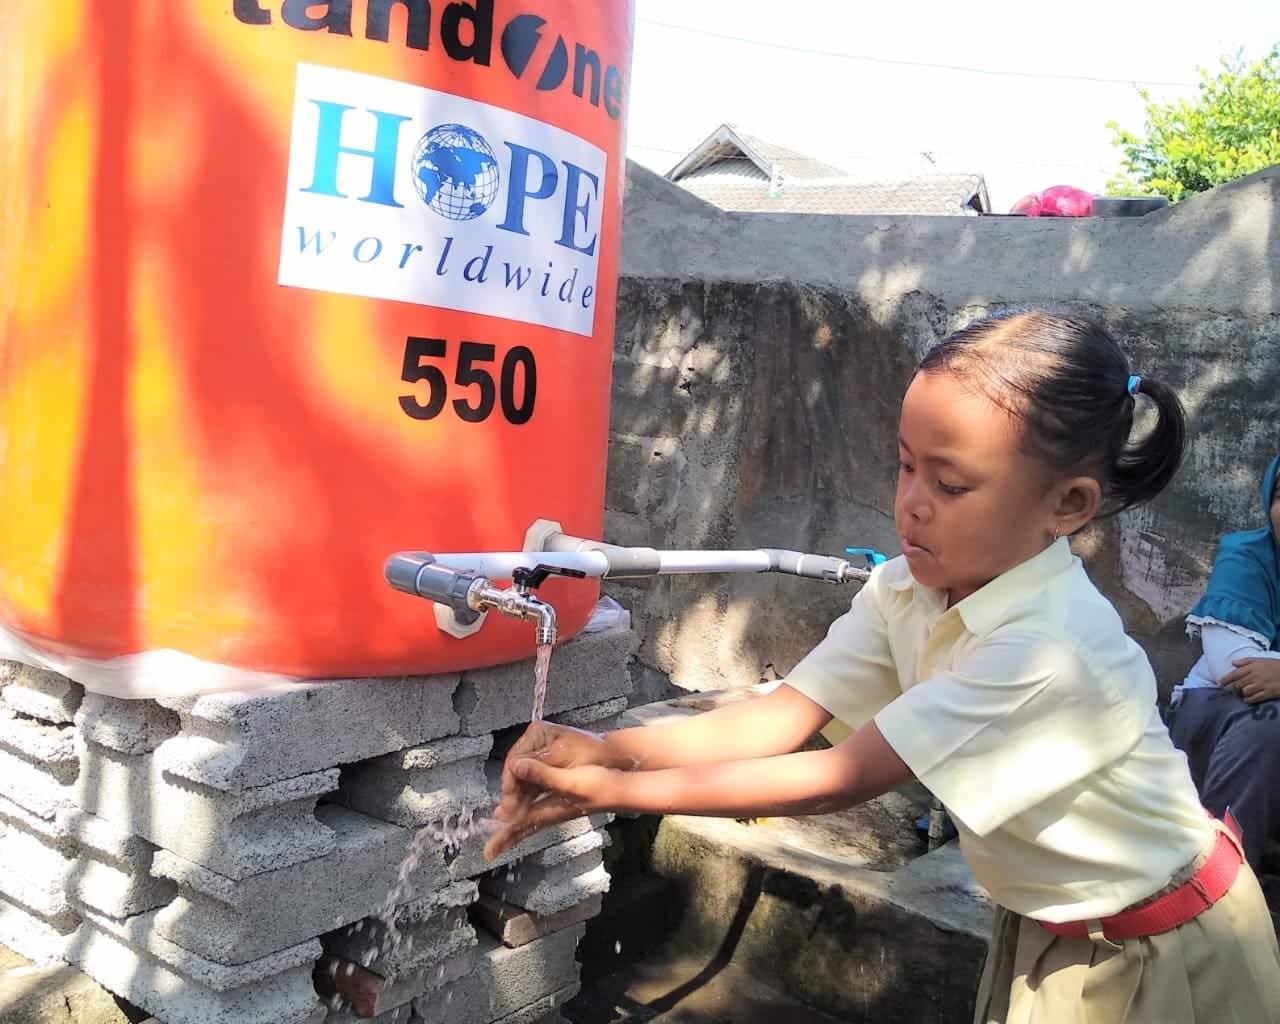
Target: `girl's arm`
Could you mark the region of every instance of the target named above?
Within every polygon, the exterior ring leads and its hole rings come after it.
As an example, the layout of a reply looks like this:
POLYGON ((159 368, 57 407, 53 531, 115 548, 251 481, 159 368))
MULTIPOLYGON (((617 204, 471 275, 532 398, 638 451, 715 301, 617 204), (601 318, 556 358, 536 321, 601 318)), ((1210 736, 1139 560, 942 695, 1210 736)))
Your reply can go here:
POLYGON ((520 758, 510 766, 515 778, 543 794, 538 800, 500 808, 496 814, 502 825, 485 849, 491 859, 541 829, 570 818, 601 811, 743 817, 827 813, 873 799, 908 780, 912 774, 871 721, 833 749, 722 763, 701 763, 684 767, 639 772, 610 769, 596 765, 559 769, 535 758, 520 758))
POLYGON ((765 696, 747 699, 671 724, 630 728, 605 734, 604 743, 609 765, 649 771, 708 763, 754 759, 796 751, 831 720, 831 714, 813 700, 784 683, 765 696))
MULTIPOLYGON (((596 797, 611 809, 636 813, 681 814, 728 817, 752 817, 818 814, 841 810, 872 799, 907 781, 912 773, 871 722, 834 748, 720 763, 697 763, 685 767, 635 773, 616 773, 596 797)), ((560 781, 551 769, 542 786, 560 781)), ((548 766, 537 764, 533 771, 534 780, 548 766)))

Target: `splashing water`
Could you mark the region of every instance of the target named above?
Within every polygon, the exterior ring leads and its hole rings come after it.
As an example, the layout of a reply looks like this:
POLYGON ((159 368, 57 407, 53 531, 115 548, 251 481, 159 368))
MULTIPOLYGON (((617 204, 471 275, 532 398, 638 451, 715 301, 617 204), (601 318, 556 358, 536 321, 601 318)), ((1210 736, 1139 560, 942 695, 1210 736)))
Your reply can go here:
MULTIPOLYGON (((381 940, 376 940, 361 959, 365 966, 370 966, 377 957, 391 954, 405 941, 412 942, 412 937, 403 935, 398 926, 398 908, 413 897, 412 878, 426 852, 433 847, 442 847, 446 856, 455 856, 472 836, 490 834, 500 825, 488 816, 477 816, 481 808, 474 805, 466 805, 436 822, 428 823, 415 833, 397 872, 397 879, 378 910, 375 918, 382 926, 381 940)), ((535 686, 531 721, 541 721, 543 714, 553 644, 538 645, 535 667, 535 686)), ((357 933, 364 927, 362 922, 355 926, 357 933)), ((508 867, 508 880, 512 877, 513 867, 508 867)))
MULTIPOLYGON (((403 942, 408 944, 407 951, 412 949, 412 935, 403 935, 398 926, 398 910, 401 905, 410 901, 414 893, 413 876, 427 850, 434 848, 442 848, 446 856, 456 856, 468 840, 476 835, 487 836, 499 826, 492 818, 478 814, 484 809, 478 805, 466 805, 437 821, 426 824, 415 833, 397 871, 397 879, 378 910, 376 920, 382 924, 382 939, 368 951, 365 966, 369 965, 379 955, 386 956, 396 951, 403 942)), ((456 926, 461 926, 461 919, 456 926)))
POLYGON ((552 644, 538 645, 535 667, 535 683, 533 707, 531 717, 532 722, 541 721, 544 709, 550 661, 553 649, 552 644))

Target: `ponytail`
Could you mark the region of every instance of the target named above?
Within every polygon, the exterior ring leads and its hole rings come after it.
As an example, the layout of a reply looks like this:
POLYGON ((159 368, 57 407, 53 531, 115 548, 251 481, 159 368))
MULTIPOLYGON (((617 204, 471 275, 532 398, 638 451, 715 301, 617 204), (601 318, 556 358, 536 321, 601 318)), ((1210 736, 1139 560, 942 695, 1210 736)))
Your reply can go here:
POLYGON ((1118 454, 1111 469, 1106 495, 1112 500, 1108 514, 1113 514, 1153 499, 1172 481, 1184 458, 1186 441, 1186 414, 1177 393, 1164 382, 1143 377, 1137 379, 1132 398, 1135 404, 1139 395, 1144 396, 1154 404, 1156 411, 1156 422, 1150 431, 1135 441, 1127 441, 1118 454))

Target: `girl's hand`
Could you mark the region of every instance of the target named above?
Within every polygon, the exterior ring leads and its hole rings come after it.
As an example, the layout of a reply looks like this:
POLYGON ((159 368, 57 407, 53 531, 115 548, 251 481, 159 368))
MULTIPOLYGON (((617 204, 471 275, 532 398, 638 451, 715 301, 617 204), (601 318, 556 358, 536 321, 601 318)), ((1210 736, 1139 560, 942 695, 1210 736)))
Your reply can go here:
POLYGON ((486 842, 485 855, 490 861, 544 828, 612 807, 620 796, 617 781, 621 772, 598 765, 565 768, 548 766, 543 760, 527 756, 514 760, 509 756, 504 775, 509 771, 522 793, 533 794, 528 798, 502 802, 493 815, 503 826, 486 842))
POLYGON ((581 730, 540 721, 532 723, 509 752, 504 762, 500 802, 495 811, 496 818, 514 817, 541 792, 537 785, 518 778, 513 771, 513 765, 523 759, 534 758, 555 768, 569 768, 590 765, 612 766, 604 738, 600 735, 581 730))
POLYGON ((1241 696, 1247 703, 1254 704, 1280 698, 1280 659, 1264 658, 1241 658, 1233 661, 1234 668, 1218 682, 1221 687, 1232 690, 1241 696))

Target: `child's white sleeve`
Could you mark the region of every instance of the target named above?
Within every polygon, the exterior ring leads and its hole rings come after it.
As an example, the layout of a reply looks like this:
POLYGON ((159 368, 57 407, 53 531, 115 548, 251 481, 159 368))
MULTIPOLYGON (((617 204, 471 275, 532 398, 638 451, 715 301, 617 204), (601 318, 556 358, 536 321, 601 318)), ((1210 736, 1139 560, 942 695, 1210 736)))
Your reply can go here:
POLYGON ((1244 658, 1280 658, 1280 652, 1270 651, 1250 631, 1241 631, 1213 620, 1206 620, 1200 628, 1201 641, 1210 677, 1217 682, 1234 669, 1234 660, 1244 658))
POLYGON ((850 610, 833 622, 826 636, 785 678, 785 682, 823 707, 851 730, 856 730, 901 693, 888 639, 888 634, 882 609, 884 571, 878 568, 852 601, 850 610))
POLYGON ((1086 654, 1057 639, 1011 631, 992 635, 950 671, 941 672, 913 686, 876 715, 875 722, 887 742, 919 778, 969 829, 981 836, 1128 753, 1139 741, 1155 708, 1142 706, 1134 695, 1085 662, 1086 654))

